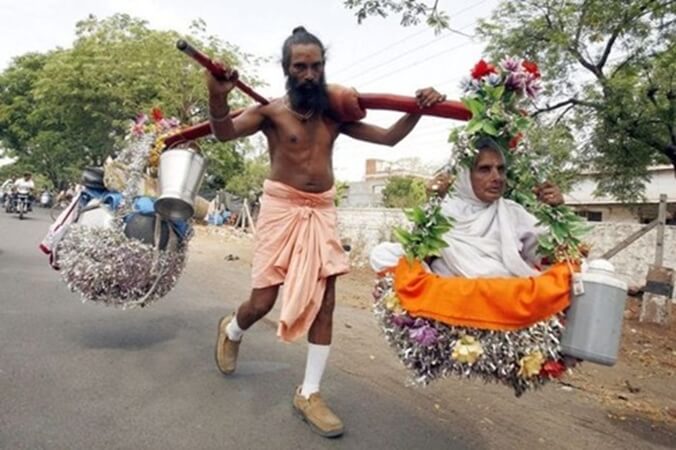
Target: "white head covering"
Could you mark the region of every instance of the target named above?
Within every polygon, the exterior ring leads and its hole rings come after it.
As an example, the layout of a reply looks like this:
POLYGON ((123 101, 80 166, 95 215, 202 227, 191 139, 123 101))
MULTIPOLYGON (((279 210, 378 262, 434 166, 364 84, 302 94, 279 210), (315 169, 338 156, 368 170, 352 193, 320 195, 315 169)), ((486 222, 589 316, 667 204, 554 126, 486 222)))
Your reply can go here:
POLYGON ((458 172, 453 191, 442 203, 443 213, 454 219, 454 227, 445 236, 448 247, 442 250, 441 257, 432 263, 432 271, 444 275, 455 275, 467 277, 492 277, 515 276, 521 277, 537 275, 539 272, 528 263, 534 261, 538 235, 543 231, 537 227, 537 219, 515 202, 501 198, 491 203, 485 203, 476 196, 471 185, 470 170, 464 167, 458 172))

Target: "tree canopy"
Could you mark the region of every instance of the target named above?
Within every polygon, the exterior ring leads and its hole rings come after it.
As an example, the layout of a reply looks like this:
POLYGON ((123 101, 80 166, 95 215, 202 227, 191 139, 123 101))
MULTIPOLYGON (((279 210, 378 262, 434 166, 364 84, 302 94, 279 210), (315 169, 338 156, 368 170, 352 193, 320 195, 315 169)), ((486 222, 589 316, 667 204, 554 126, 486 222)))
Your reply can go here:
MULTIPOLYGON (((559 128, 555 133, 572 133, 580 165, 598 172, 598 194, 608 194, 624 201, 636 200, 642 193, 649 176, 647 168, 652 164, 671 163, 676 170, 676 77, 676 3, 672 0, 644 0, 622 1, 588 0, 513 0, 501 2, 489 19, 481 21, 475 33, 487 42, 486 53, 495 63, 505 56, 521 56, 537 62, 542 72, 545 88, 538 104, 533 105, 532 114, 538 117, 540 126, 559 128)), ((356 9, 359 22, 369 16, 386 16, 392 13, 401 15, 401 25, 410 25, 425 20, 439 30, 449 26, 433 19, 440 14, 437 1, 352 0, 343 2, 347 8, 356 9)))
MULTIPOLYGON (((121 13, 103 19, 90 16, 76 24, 76 38, 71 48, 54 50, 44 53, 30 53, 16 57, 8 68, 0 74, 0 142, 9 154, 17 158, 17 164, 47 176, 54 184, 76 179, 83 166, 101 164, 121 143, 136 115, 158 106, 167 117, 175 116, 186 126, 206 119, 207 98, 202 69, 174 47, 178 38, 186 39, 209 54, 235 66, 256 65, 256 59, 206 33, 204 21, 194 21, 188 36, 171 31, 151 30, 145 21, 121 13)), ((204 145, 207 155, 217 157, 218 163, 210 165, 209 174, 224 180, 244 167, 243 157, 235 150, 242 142, 208 143, 204 145)), ((243 106, 248 100, 236 93, 231 102, 234 107, 243 106)), ((255 78, 246 81, 254 85, 259 84, 255 78)))
POLYGON ((424 181, 420 178, 409 176, 392 176, 388 178, 387 183, 382 192, 382 197, 384 206, 390 208, 411 208, 425 202, 426 198, 426 193, 424 181))

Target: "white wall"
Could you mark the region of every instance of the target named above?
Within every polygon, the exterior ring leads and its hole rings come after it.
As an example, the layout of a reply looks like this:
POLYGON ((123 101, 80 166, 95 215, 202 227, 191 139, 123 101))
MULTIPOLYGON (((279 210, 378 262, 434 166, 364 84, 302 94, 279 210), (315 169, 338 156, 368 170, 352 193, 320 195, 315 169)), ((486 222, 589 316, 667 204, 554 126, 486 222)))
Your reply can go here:
MULTIPOLYGON (((382 208, 338 208, 339 229, 341 237, 349 239, 352 245, 351 258, 356 267, 366 265, 369 252, 377 243, 387 240, 393 240, 391 232, 395 226, 407 226, 408 222, 401 210, 382 208)), ((648 266, 654 262, 656 234, 656 230, 652 230, 611 259, 619 276, 632 286, 642 286, 645 282, 648 266)), ((586 240, 591 246, 590 258, 598 257, 644 225, 639 224, 606 222, 602 223, 590 223, 592 229, 588 234, 586 240)), ((665 230, 664 266, 676 269, 676 226, 667 226, 665 230)))

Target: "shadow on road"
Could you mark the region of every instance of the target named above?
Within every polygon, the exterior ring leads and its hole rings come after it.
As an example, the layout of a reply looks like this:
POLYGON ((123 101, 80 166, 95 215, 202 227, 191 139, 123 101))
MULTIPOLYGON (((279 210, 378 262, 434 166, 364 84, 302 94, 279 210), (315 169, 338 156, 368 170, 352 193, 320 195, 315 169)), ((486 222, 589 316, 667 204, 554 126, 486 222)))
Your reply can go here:
POLYGON ((148 348, 160 343, 174 339, 177 335, 179 329, 185 326, 185 321, 172 317, 163 317, 147 320, 135 320, 131 323, 127 321, 117 320, 103 323, 99 321, 84 325, 79 331, 72 334, 72 338, 86 348, 105 349, 118 349, 139 350, 148 348))

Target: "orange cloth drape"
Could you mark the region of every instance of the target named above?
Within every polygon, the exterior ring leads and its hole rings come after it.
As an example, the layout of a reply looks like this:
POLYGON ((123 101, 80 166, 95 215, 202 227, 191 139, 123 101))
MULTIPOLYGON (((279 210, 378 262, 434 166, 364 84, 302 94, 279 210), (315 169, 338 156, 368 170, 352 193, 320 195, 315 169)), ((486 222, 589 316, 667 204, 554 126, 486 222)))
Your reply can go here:
POLYGON ((349 272, 349 260, 342 247, 337 231, 337 216, 334 204, 335 188, 321 193, 304 192, 279 182, 266 179, 257 224, 256 239, 252 264, 252 288, 263 288, 284 283, 281 297, 281 306, 278 336, 285 341, 295 340, 309 330, 321 307, 328 277, 349 272))
POLYGON ((538 276, 523 278, 479 278, 443 277, 426 271, 418 261, 410 263, 403 257, 394 269, 394 287, 402 307, 412 316, 433 319, 451 325, 494 330, 513 330, 527 327, 550 317, 566 308, 570 302, 571 271, 565 263, 555 265, 538 276))

